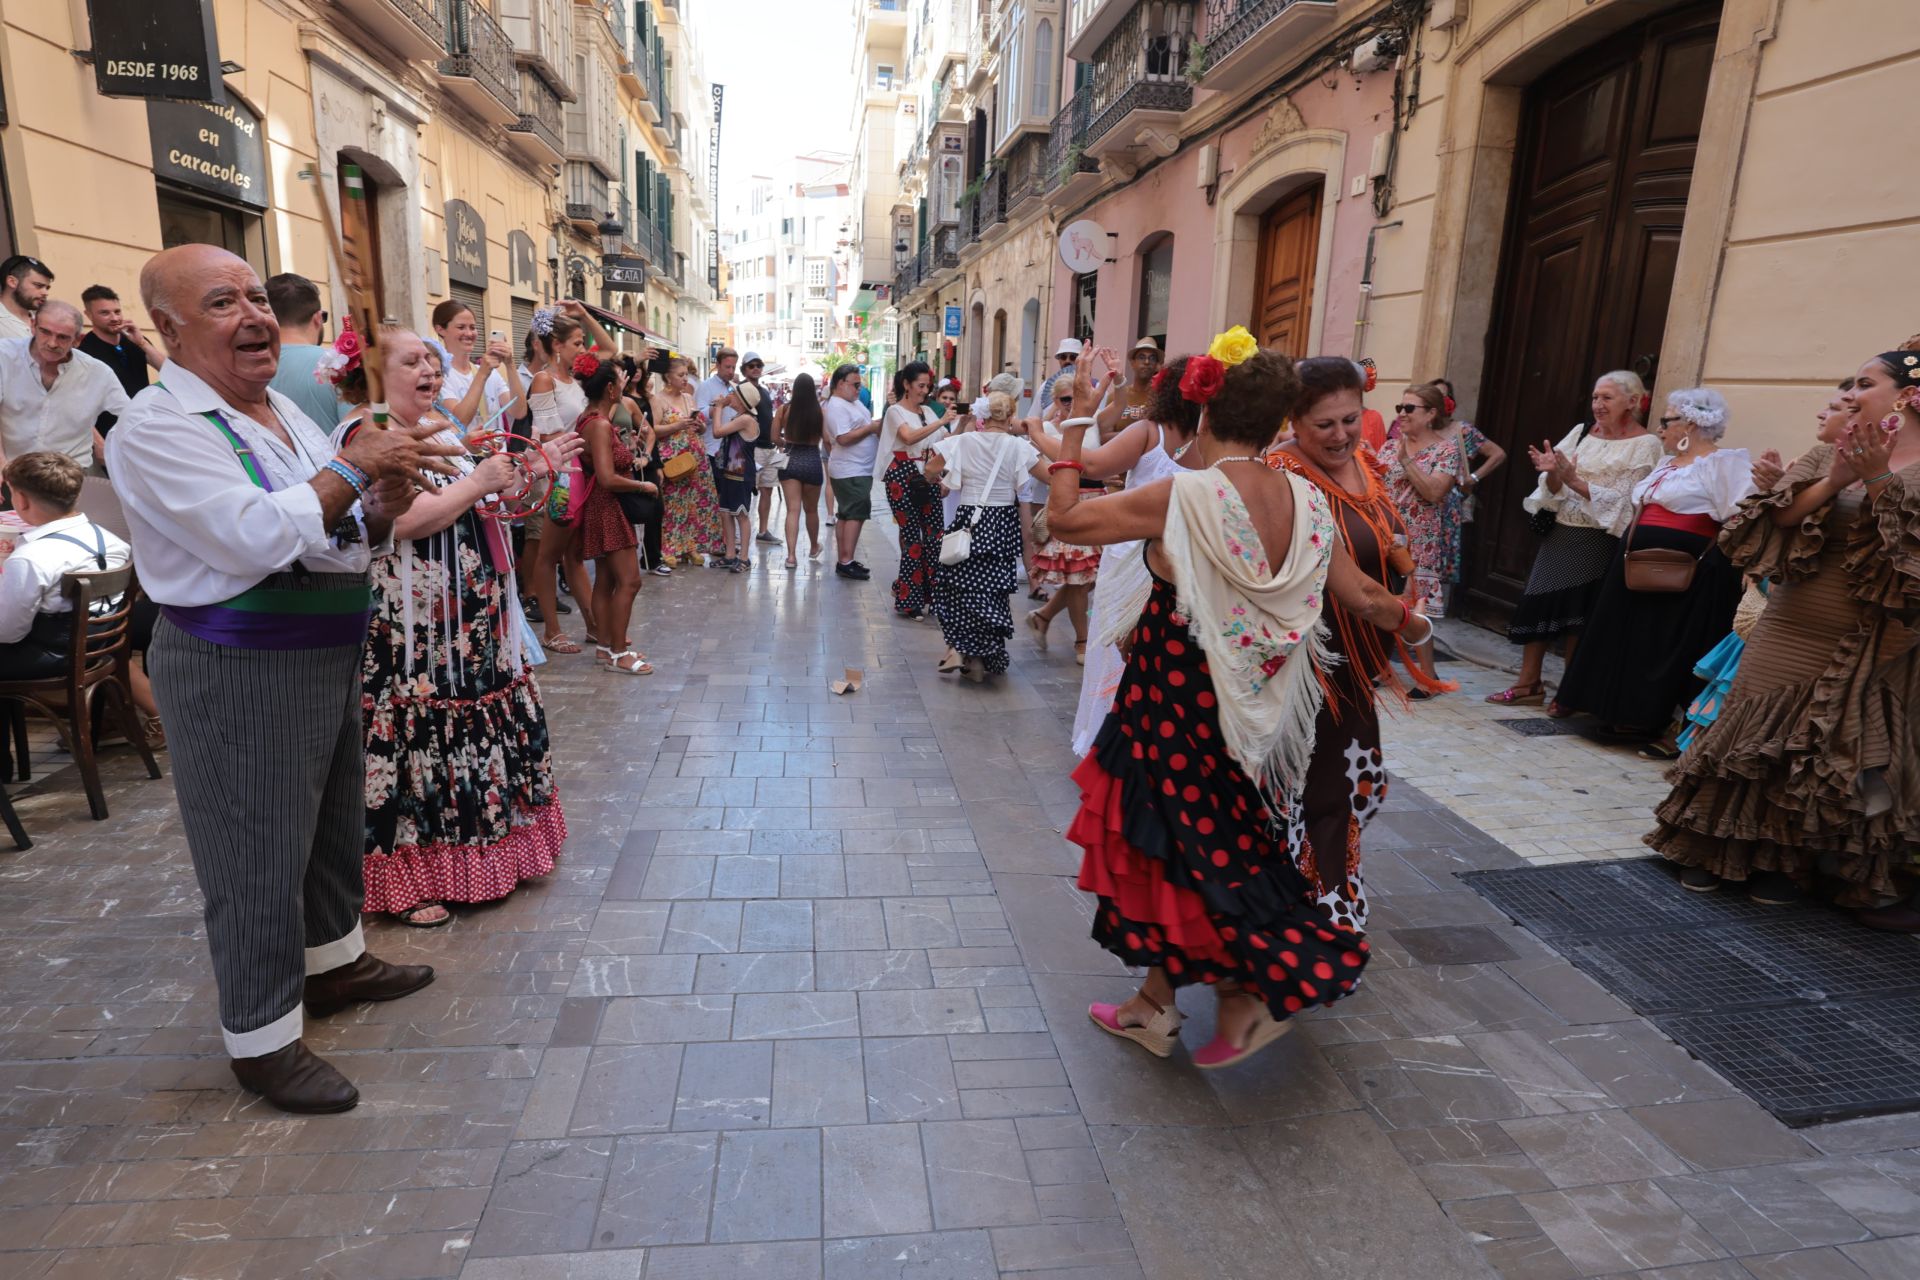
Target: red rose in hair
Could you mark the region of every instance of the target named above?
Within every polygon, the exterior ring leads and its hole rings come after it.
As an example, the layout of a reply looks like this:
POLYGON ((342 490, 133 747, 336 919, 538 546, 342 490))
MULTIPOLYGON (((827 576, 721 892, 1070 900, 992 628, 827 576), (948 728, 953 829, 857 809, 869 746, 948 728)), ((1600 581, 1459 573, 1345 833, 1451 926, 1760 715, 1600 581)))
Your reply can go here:
POLYGON ((1179 385, 1184 399, 1205 406, 1223 387, 1226 375, 1226 366, 1219 360, 1210 356, 1200 355, 1189 359, 1179 385))
POLYGON ((1372 358, 1362 358, 1358 362, 1364 374, 1364 391, 1371 392, 1376 388, 1378 379, 1377 368, 1372 358))
POLYGON ((1453 396, 1448 395, 1443 397, 1445 412, 1450 416, 1454 414, 1456 410, 1456 402, 1453 396))
POLYGON ((1172 366, 1168 365, 1161 368, 1153 377, 1150 384, 1156 392, 1162 389, 1172 366))
POLYGON ((574 358, 571 368, 572 373, 575 378, 585 378, 593 376, 599 368, 601 363, 591 352, 584 352, 574 358))
POLYGON ((353 330, 349 321, 344 323, 341 331, 333 343, 333 351, 344 359, 343 372, 355 368, 364 352, 364 345, 359 334, 353 330))

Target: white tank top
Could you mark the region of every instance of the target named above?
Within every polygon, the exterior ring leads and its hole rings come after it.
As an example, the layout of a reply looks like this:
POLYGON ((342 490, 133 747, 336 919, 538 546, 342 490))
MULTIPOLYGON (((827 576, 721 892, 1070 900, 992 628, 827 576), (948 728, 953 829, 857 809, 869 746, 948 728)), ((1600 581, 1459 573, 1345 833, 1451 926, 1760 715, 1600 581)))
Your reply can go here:
POLYGON ((1164 428, 1156 423, 1152 423, 1157 434, 1155 444, 1143 454, 1128 474, 1126 488, 1131 489, 1141 487, 1173 475, 1183 470, 1179 463, 1168 454, 1165 448, 1164 428))

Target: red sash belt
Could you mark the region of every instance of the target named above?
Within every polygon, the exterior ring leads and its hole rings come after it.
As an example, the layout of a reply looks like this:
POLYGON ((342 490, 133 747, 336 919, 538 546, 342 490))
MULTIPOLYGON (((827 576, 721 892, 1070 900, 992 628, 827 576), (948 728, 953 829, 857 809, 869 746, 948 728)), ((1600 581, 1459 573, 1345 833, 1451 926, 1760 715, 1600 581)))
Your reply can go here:
POLYGON ((1674 529, 1710 538, 1717 537, 1721 524, 1708 514, 1676 513, 1657 503, 1647 503, 1642 510, 1639 522, 1644 526, 1674 529))

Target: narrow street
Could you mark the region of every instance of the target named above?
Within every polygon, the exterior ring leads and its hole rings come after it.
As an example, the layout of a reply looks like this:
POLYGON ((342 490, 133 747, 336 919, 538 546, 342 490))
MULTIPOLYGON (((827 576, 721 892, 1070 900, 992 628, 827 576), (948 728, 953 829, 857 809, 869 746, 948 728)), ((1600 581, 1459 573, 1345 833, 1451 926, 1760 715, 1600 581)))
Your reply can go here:
MULTIPOLYGON (((1130 978, 1088 938, 1074 850, 1057 835, 1075 803, 1065 742, 1079 675, 1067 647, 1017 650, 1012 676, 983 689, 936 677, 937 630, 888 616, 889 549, 876 526, 864 545, 874 584, 763 563, 746 576, 691 571, 645 584, 640 638, 661 674, 626 680, 558 656, 542 672, 572 833, 559 871, 438 933, 369 926, 375 951, 439 968, 426 992, 318 1023, 309 1040, 359 1082, 364 1100, 347 1116, 293 1119, 234 1089, 214 1025, 207 947, 169 783, 147 783, 123 750, 107 754, 112 819, 92 824, 70 774, 44 778, 19 804, 38 847, 0 856, 1 1272, 14 1280, 50 1277, 671 1278, 1052 1280, 1654 1275, 1701 1280, 1913 1276, 1920 1256, 1920 1117, 1787 1130, 1455 880, 1455 872, 1521 861, 1430 793, 1401 781, 1367 837, 1376 962, 1365 988, 1245 1067, 1209 1075, 1097 1034, 1083 1007, 1127 993, 1130 978), (841 698, 826 687, 848 665, 865 672, 862 691, 841 698)), ((1188 1048, 1211 1036, 1204 1000, 1189 993, 1188 1048)), ((1448 727, 1429 750, 1454 752, 1473 730, 1448 727)), ((1402 723, 1394 755, 1417 770, 1402 723)))

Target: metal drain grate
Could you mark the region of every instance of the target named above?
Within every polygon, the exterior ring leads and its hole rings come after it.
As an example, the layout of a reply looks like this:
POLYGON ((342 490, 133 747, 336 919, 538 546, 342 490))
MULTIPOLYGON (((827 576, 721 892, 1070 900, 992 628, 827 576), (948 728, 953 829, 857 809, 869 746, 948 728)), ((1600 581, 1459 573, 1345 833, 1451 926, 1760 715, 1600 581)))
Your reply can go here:
POLYGON ((1570 719, 1556 719, 1545 717, 1525 717, 1508 719, 1497 719, 1493 722, 1524 736, 1533 737, 1556 736, 1578 736, 1581 729, 1570 719))
POLYGON ((1920 997, 1907 997, 1724 1013, 1704 1013, 1655 1018, 1656 1023, 1784 1122, 1803 1125, 1869 1114, 1912 1110, 1920 1096, 1920 1042, 1914 1029, 1920 1025, 1920 997))
POLYGON ((1466 872, 1460 878, 1789 1124, 1801 1125, 1857 1115, 1920 1109, 1920 944, 1904 936, 1876 933, 1825 907, 1762 908, 1736 893, 1688 894, 1664 861, 1649 859, 1466 872))
POLYGON ((1520 924, 1544 938, 1572 935, 1610 936, 1625 932, 1693 925, 1725 924, 1743 919, 1768 920, 1805 917, 1809 911, 1759 906, 1736 894, 1697 895, 1680 888, 1675 874, 1660 859, 1632 859, 1542 867, 1524 867, 1464 873, 1461 878, 1520 924))

